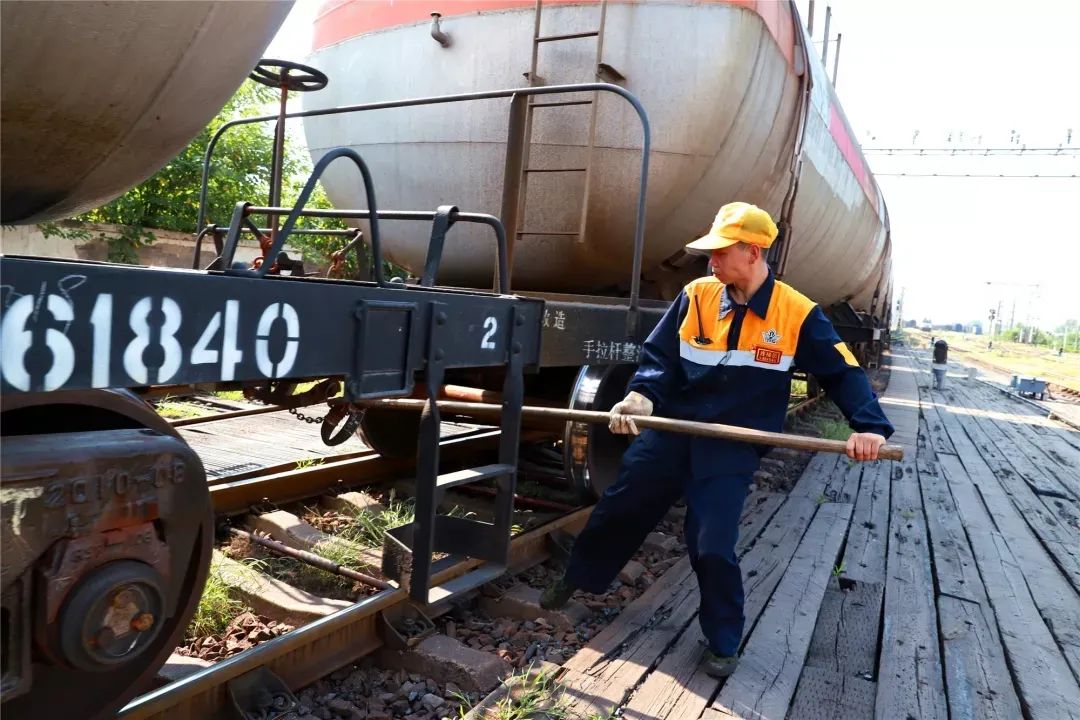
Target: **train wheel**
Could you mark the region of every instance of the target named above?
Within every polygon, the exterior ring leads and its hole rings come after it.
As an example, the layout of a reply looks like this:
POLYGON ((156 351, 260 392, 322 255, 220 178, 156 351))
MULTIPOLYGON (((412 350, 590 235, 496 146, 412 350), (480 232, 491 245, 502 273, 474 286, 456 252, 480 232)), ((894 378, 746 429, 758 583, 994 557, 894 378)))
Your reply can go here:
MULTIPOLYGON (((596 499, 616 480, 621 459, 629 444, 631 437, 612 434, 605 425, 571 422, 566 424, 564 435, 564 465, 565 473, 584 500, 596 499)), ((626 388, 637 369, 634 365, 583 366, 574 383, 568 408, 577 410, 608 411, 625 396, 626 388)))
POLYGON ((158 670, 180 641, 202 593, 213 547, 213 519, 204 469, 195 452, 146 403, 127 392, 105 391, 60 392, 4 398, 3 517, 4 571, 4 717, 108 718, 139 693, 148 689, 158 670))
POLYGON ((415 458, 417 454, 420 418, 420 412, 392 410, 371 407, 365 409, 356 433, 359 439, 382 456, 390 458, 415 458))

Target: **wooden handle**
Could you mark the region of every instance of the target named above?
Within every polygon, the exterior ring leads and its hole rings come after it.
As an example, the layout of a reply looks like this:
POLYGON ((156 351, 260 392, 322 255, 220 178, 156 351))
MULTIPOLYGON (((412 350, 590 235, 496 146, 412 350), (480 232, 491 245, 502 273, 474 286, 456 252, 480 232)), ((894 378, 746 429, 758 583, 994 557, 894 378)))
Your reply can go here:
MULTIPOLYGON (((827 452, 846 454, 846 442, 805 436, 756 430, 744 427, 649 416, 625 416, 633 419, 638 428, 647 428, 715 438, 816 452, 827 452)), ((523 406, 522 411, 523 417, 552 419, 608 425, 611 413, 545 407, 523 406)), ((439 409, 451 413, 469 416, 490 417, 501 415, 502 405, 438 400, 439 409)), ((427 404, 428 400, 402 399, 386 399, 360 403, 367 406, 420 410, 427 404)), ((886 444, 879 449, 878 459, 903 460, 903 447, 886 444)))

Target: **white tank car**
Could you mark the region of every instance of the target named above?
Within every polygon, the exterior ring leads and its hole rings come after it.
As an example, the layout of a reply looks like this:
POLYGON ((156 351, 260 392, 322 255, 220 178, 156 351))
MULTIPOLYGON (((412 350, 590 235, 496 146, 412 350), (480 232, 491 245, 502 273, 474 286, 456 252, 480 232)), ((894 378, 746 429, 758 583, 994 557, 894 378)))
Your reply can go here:
MULTIPOLYGON (((653 295, 666 295, 663 263, 707 228, 720 204, 737 199, 759 204, 778 217, 790 188, 800 126, 803 67, 809 66, 812 83, 785 279, 823 305, 848 300, 858 311, 869 311, 878 290, 878 316, 887 305, 889 255, 884 204, 818 58, 802 49, 809 41, 793 7, 783 2, 706 0, 694 2, 609 2, 606 13, 600 69, 642 100, 653 126, 643 269, 653 295)), ((471 92, 528 85, 536 3, 507 0, 465 0, 441 3, 329 0, 317 16, 312 63, 334 78, 327 90, 304 98, 307 109, 420 96, 471 92), (442 10, 441 30, 449 36, 448 48, 433 38, 430 10, 442 10)), ((514 248, 513 280, 515 289, 579 293, 625 291, 629 281, 641 139, 637 116, 622 99, 601 93, 591 171, 586 233, 577 238, 585 173, 530 173, 524 217, 514 248)), ((469 210, 499 214, 507 130, 506 99, 305 119, 305 131, 314 158, 335 146, 355 147, 372 167, 380 208, 429 209, 448 202, 469 210)), ((587 160, 589 105, 535 109, 530 165, 535 168, 580 168, 587 160)), ((449 242, 439 282, 490 288, 494 244, 482 231, 459 228, 449 242)), ((538 82, 546 85, 597 80, 597 37, 541 43, 537 63, 538 82)), ((599 2, 544 2, 540 36, 588 32, 599 24, 599 2)), ((425 228, 387 223, 383 241, 389 257, 412 270, 422 269, 428 240, 425 228)), ((342 164, 331 168, 324 185, 338 207, 363 207, 361 184, 356 171, 342 164)))
POLYGON ((26 223, 70 216, 106 203, 159 170, 208 124, 253 68, 291 8, 292 1, 224 2, 171 1, 167 2, 0 2, 0 54, 3 155, 0 205, 3 223, 26 223))

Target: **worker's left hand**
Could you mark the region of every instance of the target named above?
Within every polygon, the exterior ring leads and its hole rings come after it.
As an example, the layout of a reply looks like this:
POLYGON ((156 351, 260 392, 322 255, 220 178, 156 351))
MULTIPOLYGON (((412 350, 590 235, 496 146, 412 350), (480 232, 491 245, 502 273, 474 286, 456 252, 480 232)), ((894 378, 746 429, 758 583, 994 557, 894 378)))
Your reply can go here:
POLYGON ((642 394, 630 390, 625 398, 614 406, 610 411, 609 430, 615 434, 640 434, 635 422, 629 416, 651 416, 653 409, 653 404, 651 400, 642 394))
POLYGON ((846 448, 846 453, 849 458, 862 461, 874 460, 878 459, 878 453, 880 448, 886 443, 886 439, 882 435, 874 433, 853 433, 847 441, 846 448))

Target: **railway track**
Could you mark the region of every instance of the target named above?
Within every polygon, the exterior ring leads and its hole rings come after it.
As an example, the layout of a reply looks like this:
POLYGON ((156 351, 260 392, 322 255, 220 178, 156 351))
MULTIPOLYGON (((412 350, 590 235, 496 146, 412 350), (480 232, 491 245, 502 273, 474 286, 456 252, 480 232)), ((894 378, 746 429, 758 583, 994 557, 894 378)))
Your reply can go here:
POLYGON ((1051 395, 1054 399, 1076 403, 1080 403, 1080 391, 1067 386, 1055 383, 1049 383, 1049 388, 1051 395))
MULTIPOLYGON (((394 633, 392 616, 408 603, 407 591, 391 583, 384 589, 368 587, 351 603, 322 598, 338 610, 136 698, 117 716, 123 719, 209 717, 235 707, 232 691, 268 669, 293 691, 380 650, 394 633)), ((265 534, 294 548, 313 549, 310 537, 330 538, 307 521, 319 522, 309 508, 338 506, 328 501, 344 490, 367 489, 373 494, 385 496, 387 488, 407 492, 408 483, 401 480, 412 471, 413 461, 382 457, 368 449, 324 458, 321 462, 300 467, 286 463, 209 480, 210 494, 220 526, 259 527, 259 518, 274 514, 296 524, 291 532, 271 531, 265 534), (296 515, 281 509, 296 509, 296 515)), ((506 578, 546 562, 566 533, 575 534, 587 520, 592 506, 550 500, 558 489, 538 497, 559 484, 551 467, 544 471, 544 448, 535 453, 524 452, 516 508, 525 512, 514 522, 531 517, 513 538, 506 578)), ((498 449, 498 429, 476 428, 442 440, 440 454, 445 468, 473 466, 498 449)), ((819 423, 840 417, 834 407, 815 398, 793 398, 788 423, 792 431, 814 435, 819 423)), ((767 457, 757 478, 759 486, 782 490, 785 461, 767 457)), ((479 561, 445 558, 432 580, 439 584, 475 569, 479 561)), ((186 421, 181 427, 196 427, 261 414, 239 410, 186 421)), ((481 495, 457 495, 446 504, 459 503, 482 514, 485 498, 481 495)), ((603 623, 618 613, 600 597, 591 600, 603 623)), ((378 582, 384 582, 370 550, 366 551, 369 564, 357 563, 378 582)), ((788 474, 796 479, 803 468, 787 454, 788 474)), ((538 442, 550 434, 537 432, 523 434, 523 443, 538 442)), ((681 520, 667 527, 675 537, 681 534, 681 520)), ((671 562, 683 548, 675 543, 668 551, 671 562)), ((666 556, 647 555, 662 569, 666 556)), ((227 533, 219 531, 219 549, 227 544, 227 533)), ((624 603, 635 595, 624 591, 616 599, 624 603)), ((450 608, 433 607, 435 616, 450 608)), ((296 595, 311 595, 298 586, 296 595)))

